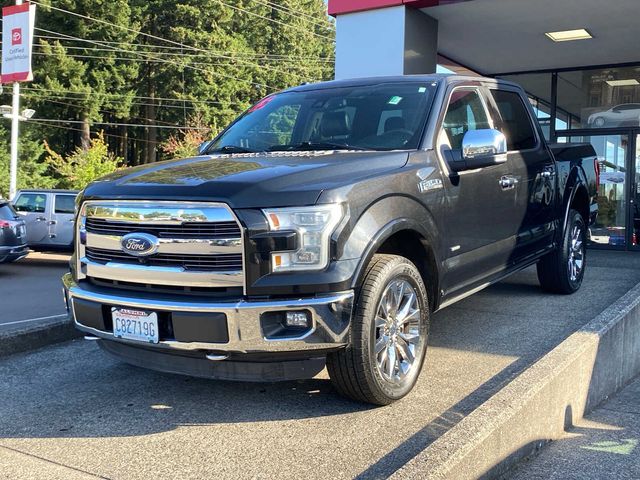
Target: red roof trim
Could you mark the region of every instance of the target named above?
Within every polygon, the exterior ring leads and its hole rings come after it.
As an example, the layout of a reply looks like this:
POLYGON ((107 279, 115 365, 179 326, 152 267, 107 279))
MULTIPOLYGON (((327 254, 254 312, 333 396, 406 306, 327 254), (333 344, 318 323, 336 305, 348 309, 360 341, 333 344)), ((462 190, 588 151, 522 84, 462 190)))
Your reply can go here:
POLYGON ((414 8, 424 8, 437 6, 442 4, 453 3, 460 1, 469 1, 467 0, 329 0, 328 5, 328 13, 333 16, 344 14, 377 9, 395 6, 405 5, 414 8))

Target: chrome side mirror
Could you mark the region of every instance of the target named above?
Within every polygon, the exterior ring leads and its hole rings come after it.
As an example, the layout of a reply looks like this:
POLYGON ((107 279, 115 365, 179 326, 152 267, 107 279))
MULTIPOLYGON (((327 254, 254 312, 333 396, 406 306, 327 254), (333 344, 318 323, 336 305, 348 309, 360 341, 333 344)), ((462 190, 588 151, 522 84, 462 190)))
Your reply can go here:
POLYGON ((491 166, 501 164, 507 162, 507 142, 504 134, 496 130, 490 129, 483 129, 479 130, 471 130, 466 133, 463 138, 461 150, 453 150, 449 151, 448 162, 450 168, 455 176, 458 172, 491 166))
POLYGON ((479 130, 470 130, 464 136, 462 144, 462 152, 464 160, 471 160, 479 158, 499 155, 507 153, 507 142, 504 134, 494 129, 481 129, 479 130))

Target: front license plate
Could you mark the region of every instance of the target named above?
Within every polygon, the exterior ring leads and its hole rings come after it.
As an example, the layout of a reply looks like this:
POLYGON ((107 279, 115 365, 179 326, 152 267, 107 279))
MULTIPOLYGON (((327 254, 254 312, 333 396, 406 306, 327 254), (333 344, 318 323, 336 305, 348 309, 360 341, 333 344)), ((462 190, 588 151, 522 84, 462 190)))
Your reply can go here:
POLYGON ((142 311, 112 307, 113 332, 115 337, 118 338, 148 343, 159 343, 159 337, 158 318, 157 313, 151 313, 142 311))

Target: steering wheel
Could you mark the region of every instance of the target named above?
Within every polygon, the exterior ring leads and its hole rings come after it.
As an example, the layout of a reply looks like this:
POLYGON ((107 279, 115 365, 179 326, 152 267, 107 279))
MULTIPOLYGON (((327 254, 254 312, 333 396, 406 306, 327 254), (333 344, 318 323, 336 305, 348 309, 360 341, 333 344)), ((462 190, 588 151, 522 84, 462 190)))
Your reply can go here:
POLYGON ((400 147, 405 145, 414 137, 415 132, 405 129, 395 129, 383 133, 380 135, 372 135, 357 142, 366 145, 373 145, 381 147, 388 146, 392 141, 395 145, 399 139, 400 147))
POLYGON ((406 138, 402 141, 403 145, 407 143, 414 135, 414 132, 410 130, 406 129, 395 129, 383 133, 382 137, 401 135, 405 137, 406 138))

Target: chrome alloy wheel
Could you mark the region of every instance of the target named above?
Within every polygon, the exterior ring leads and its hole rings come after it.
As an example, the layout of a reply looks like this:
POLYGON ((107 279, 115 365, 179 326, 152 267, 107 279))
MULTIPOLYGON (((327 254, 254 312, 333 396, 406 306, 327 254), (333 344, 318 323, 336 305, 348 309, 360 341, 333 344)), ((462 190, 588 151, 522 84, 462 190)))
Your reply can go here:
POLYGON ((571 234, 569 246, 568 264, 568 268, 570 280, 574 282, 578 280, 584 267, 584 246, 582 229, 580 225, 574 225, 571 234))
POLYGON ((406 280, 398 279, 390 282, 384 291, 376 311, 375 326, 375 340, 374 353, 376 358, 378 370, 385 380, 400 384, 414 368, 421 349, 422 349, 420 334, 421 313, 417 293, 413 286, 406 280))

